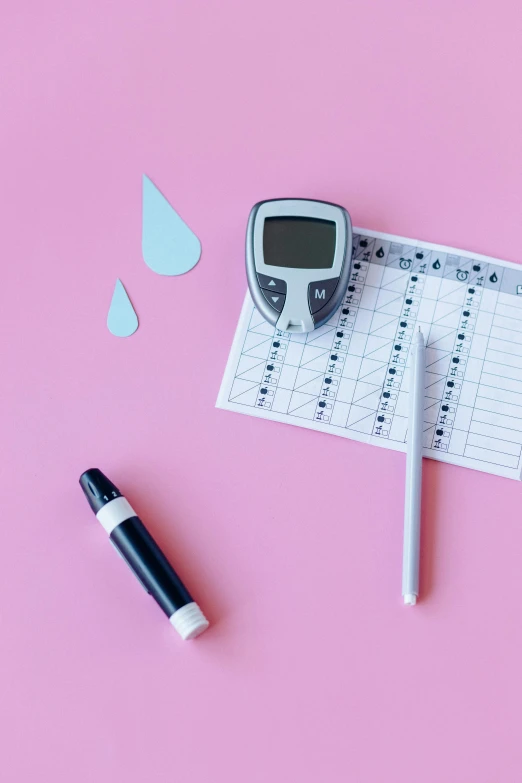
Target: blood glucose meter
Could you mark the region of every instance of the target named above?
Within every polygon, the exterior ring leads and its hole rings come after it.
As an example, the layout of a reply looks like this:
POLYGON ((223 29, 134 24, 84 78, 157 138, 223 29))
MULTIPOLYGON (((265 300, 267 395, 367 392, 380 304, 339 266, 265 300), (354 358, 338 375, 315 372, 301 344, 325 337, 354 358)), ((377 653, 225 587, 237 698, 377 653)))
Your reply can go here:
POLYGON ((342 301, 348 284, 352 251, 352 230, 350 216, 344 208, 327 202, 301 199, 278 199, 260 202, 253 207, 248 222, 246 246, 246 264, 248 284, 254 304, 268 322, 287 332, 310 332, 325 323, 342 301))

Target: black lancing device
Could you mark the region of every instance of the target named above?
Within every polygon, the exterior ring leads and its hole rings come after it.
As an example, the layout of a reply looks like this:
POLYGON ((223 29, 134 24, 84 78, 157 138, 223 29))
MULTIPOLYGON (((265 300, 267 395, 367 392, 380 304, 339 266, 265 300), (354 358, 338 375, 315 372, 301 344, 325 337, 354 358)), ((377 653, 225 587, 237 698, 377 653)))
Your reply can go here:
POLYGON ((209 623, 156 542, 147 530, 129 503, 114 484, 99 469, 95 468, 83 473, 80 478, 80 484, 94 513, 108 534, 113 545, 129 566, 146 591, 154 598, 184 640, 194 638, 208 628, 209 623))

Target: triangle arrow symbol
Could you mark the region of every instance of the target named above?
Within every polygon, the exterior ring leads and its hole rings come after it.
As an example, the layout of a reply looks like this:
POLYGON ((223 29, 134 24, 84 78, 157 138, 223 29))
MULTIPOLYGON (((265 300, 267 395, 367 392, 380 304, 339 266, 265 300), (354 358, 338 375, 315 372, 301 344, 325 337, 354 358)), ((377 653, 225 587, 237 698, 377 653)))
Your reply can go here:
POLYGON ((272 280, 267 284, 270 286, 275 286, 276 284, 274 280, 272 280))
POLYGON ((272 301, 275 303, 279 300, 279 296, 275 297, 271 297, 272 301))

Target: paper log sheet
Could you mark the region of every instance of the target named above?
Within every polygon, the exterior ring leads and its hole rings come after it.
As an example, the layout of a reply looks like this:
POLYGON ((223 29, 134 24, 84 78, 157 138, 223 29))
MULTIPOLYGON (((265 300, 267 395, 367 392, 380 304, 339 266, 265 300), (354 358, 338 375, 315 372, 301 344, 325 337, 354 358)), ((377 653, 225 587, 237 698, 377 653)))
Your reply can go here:
POLYGON ((414 332, 420 325, 427 343, 424 430, 424 456, 520 480, 522 463, 522 266, 458 250, 363 229, 354 229, 354 246, 349 286, 341 306, 326 324, 309 334, 290 334, 270 326, 256 310, 247 292, 217 402, 220 408, 305 427, 405 452, 408 420, 409 348, 414 332))

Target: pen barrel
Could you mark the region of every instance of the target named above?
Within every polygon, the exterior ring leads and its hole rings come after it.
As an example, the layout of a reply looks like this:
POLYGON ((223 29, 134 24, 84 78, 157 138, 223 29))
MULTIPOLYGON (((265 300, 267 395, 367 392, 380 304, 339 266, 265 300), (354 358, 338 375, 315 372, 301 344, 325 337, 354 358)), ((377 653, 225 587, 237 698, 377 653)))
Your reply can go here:
POLYGON ((110 532, 110 538, 115 547, 126 561, 144 587, 153 597, 167 616, 171 618, 179 609, 194 601, 168 560, 141 521, 138 516, 132 516, 119 524, 110 532))
POLYGON ((403 574, 402 591, 403 595, 418 596, 419 592, 420 525, 421 505, 422 463, 424 414, 425 378, 425 348, 423 340, 412 344, 412 354, 411 377, 409 393, 409 414, 406 467, 404 529, 403 574))

